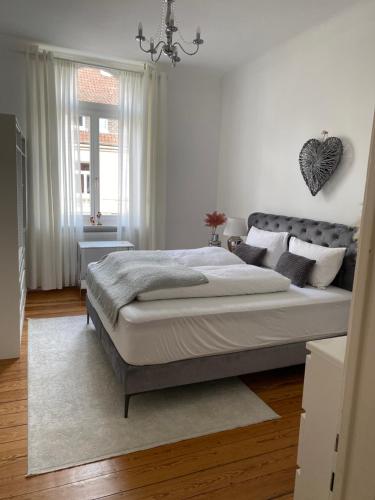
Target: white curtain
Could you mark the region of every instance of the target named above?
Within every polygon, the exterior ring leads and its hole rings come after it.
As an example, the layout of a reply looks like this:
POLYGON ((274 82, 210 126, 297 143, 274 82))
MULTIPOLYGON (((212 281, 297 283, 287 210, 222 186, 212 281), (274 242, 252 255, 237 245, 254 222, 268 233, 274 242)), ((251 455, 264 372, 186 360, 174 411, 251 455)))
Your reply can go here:
POLYGON ((51 53, 33 51, 27 54, 28 154, 28 277, 28 288, 54 289, 76 284, 77 251, 76 246, 82 227, 81 214, 81 199, 79 179, 78 133, 79 127, 77 108, 76 81, 77 70, 75 64, 54 59, 51 53))
POLYGON ((119 196, 118 239, 126 239, 135 244, 138 249, 161 249, 165 247, 166 185, 166 136, 165 132, 166 82, 165 74, 157 72, 148 66, 143 74, 124 71, 120 73, 119 155, 119 196))
POLYGON ((60 196, 60 219, 61 223, 60 240, 61 253, 60 264, 63 279, 60 286, 71 286, 77 284, 77 242, 83 239, 82 195, 81 184, 80 159, 79 117, 78 106, 78 68, 76 63, 67 61, 55 60, 55 76, 57 108, 58 152, 58 161, 60 196))

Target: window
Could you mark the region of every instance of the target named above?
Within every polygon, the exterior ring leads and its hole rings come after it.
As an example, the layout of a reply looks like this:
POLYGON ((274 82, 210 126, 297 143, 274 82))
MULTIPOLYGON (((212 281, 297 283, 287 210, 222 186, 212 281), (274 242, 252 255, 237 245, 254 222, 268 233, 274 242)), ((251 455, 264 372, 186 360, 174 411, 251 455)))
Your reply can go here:
POLYGON ((99 133, 101 134, 105 134, 109 133, 109 120, 104 118, 101 118, 99 121, 99 133))
POLYGON ((88 216, 95 215, 100 211, 103 215, 103 222, 113 223, 118 211, 118 115, 119 93, 119 79, 115 72, 94 67, 82 66, 78 71, 78 90, 80 113, 80 119, 79 123, 80 133, 81 188, 83 204, 83 213, 88 216))
POLYGON ((86 116, 80 116, 80 149, 81 183, 82 201, 82 205, 83 213, 87 215, 91 215, 91 201, 90 197, 91 187, 90 151, 90 117, 86 116))
POLYGON ((100 211, 104 214, 116 215, 118 211, 118 124, 118 120, 112 119, 99 118, 99 177, 100 181, 99 188, 99 193, 100 211), (104 121, 105 125, 102 125, 104 121))
POLYGON ((89 130, 88 125, 89 118, 86 116, 80 116, 79 119, 79 127, 80 131, 87 131, 89 130))

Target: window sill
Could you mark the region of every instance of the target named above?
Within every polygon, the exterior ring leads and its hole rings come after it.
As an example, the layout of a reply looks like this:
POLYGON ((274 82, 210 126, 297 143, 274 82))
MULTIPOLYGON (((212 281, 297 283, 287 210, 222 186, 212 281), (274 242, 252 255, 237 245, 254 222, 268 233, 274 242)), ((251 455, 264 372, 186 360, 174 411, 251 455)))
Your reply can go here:
POLYGON ((117 232, 117 226, 109 225, 87 225, 83 227, 83 232, 86 233, 100 233, 117 232))

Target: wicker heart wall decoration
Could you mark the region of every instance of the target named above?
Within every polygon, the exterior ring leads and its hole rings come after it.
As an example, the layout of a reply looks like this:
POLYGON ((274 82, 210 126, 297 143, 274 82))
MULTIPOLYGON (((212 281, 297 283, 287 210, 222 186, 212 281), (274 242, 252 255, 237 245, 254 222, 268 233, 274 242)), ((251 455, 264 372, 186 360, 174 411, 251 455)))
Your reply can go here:
POLYGON ((342 141, 336 137, 327 137, 328 133, 326 130, 322 132, 323 137, 322 141, 315 139, 308 140, 303 146, 300 153, 299 158, 300 169, 303 177, 313 197, 318 193, 333 174, 337 168, 341 160, 343 152, 343 148, 342 141))

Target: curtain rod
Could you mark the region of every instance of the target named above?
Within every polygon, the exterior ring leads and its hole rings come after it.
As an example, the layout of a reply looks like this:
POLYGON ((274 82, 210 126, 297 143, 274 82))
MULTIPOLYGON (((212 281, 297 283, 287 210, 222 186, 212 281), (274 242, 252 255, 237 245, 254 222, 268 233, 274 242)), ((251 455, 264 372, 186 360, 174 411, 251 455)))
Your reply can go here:
POLYGON ((147 63, 144 63, 143 66, 138 69, 132 69, 123 64, 123 67, 119 67, 113 64, 109 63, 108 64, 95 62, 96 61, 71 58, 65 57, 54 54, 54 58, 58 60, 69 62, 73 62, 84 65, 106 69, 111 69, 117 71, 126 71, 136 73, 143 73, 147 66, 147 63))
POLYGON ((124 71, 132 73, 136 73, 143 74, 147 67, 151 67, 155 72, 158 79, 163 74, 165 74, 165 72, 159 70, 153 65, 147 63, 143 63, 143 67, 139 69, 130 69, 125 66, 121 68, 114 66, 101 64, 93 62, 88 61, 88 62, 79 61, 74 59, 65 58, 60 56, 55 56, 54 54, 54 58, 63 61, 70 62, 74 62, 78 64, 86 65, 91 67, 95 67, 109 70, 120 71, 124 71))
MULTIPOLYGON (((103 57, 96 57, 90 54, 85 54, 73 51, 65 50, 58 47, 41 44, 33 44, 32 47, 34 47, 38 53, 45 51, 52 52, 55 59, 69 62, 73 62, 84 65, 88 65, 105 69, 111 69, 119 71, 123 70, 136 73, 143 73, 146 68, 149 67, 156 70, 155 65, 149 63, 137 62, 131 62, 116 60, 106 59, 103 57)), ((28 49, 20 51, 26 53, 28 49)))

